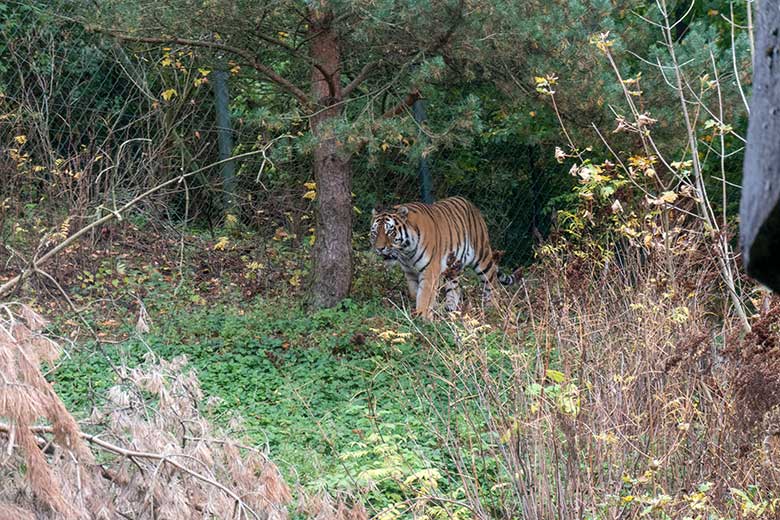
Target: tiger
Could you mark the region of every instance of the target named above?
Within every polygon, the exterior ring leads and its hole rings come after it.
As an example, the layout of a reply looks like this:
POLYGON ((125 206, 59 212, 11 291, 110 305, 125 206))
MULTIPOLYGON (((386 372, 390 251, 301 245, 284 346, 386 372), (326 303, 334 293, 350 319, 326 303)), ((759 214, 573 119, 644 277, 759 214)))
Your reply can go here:
POLYGON ((498 256, 491 247, 485 221, 479 209, 463 197, 455 196, 430 204, 414 202, 394 206, 388 209, 376 208, 372 211, 370 240, 375 253, 390 264, 399 264, 405 275, 409 294, 415 302, 415 314, 432 320, 432 308, 435 303, 441 277, 445 274, 445 310, 452 311, 458 308, 461 295, 457 276, 467 267, 472 267, 484 284, 483 297, 488 302, 496 280, 503 285, 515 284, 515 276, 501 274, 498 270, 498 256))

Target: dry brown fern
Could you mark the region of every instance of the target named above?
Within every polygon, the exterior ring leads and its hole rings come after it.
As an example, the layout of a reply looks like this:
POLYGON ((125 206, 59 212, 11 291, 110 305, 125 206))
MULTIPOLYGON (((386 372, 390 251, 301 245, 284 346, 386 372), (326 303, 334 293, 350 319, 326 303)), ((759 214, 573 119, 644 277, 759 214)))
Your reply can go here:
MULTIPOLYGON (((0 416, 6 419, 4 426, 7 433, 4 444, 6 456, 3 465, 24 463, 26 482, 35 498, 65 518, 79 518, 78 510, 66 496, 60 480, 53 473, 45 458, 33 429, 40 418, 44 418, 50 425, 58 451, 57 456, 69 458, 76 464, 92 465, 94 461, 91 453, 81 438, 78 425, 44 377, 39 368, 41 362, 55 360, 59 352, 56 344, 39 333, 46 323, 41 317, 25 305, 2 305, 0 311, 0 416)), ((79 476, 83 480, 89 480, 89 472, 79 476)))

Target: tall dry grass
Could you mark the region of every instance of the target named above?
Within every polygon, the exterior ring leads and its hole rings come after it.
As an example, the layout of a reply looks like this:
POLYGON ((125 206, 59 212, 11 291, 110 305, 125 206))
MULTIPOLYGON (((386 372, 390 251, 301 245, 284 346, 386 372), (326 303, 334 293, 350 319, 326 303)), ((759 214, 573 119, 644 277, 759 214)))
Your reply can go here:
MULTIPOLYGON (((727 288, 703 240, 696 242, 689 233, 687 246, 666 253, 626 249, 605 264, 550 249, 540 265, 527 275, 524 288, 512 299, 505 300, 497 312, 504 328, 485 326, 485 321, 462 316, 435 334, 427 333, 427 361, 408 372, 419 380, 404 398, 425 402, 433 414, 428 423, 451 460, 446 497, 459 497, 451 510, 473 518, 535 519, 722 518, 775 518, 780 492, 777 464, 780 444, 778 348, 780 300, 768 300, 752 319, 754 331, 745 336, 739 316, 726 313, 730 306, 727 288)), ((446 498, 440 493, 430 503, 446 498)))

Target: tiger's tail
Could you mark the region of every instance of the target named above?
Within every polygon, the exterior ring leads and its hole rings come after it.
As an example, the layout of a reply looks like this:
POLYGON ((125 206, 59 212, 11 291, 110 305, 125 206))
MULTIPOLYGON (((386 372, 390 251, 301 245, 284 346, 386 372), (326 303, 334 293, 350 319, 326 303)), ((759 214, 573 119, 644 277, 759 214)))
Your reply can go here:
MULTIPOLYGON (((514 285, 518 280, 518 276, 516 271, 510 274, 504 274, 499 271, 497 275, 498 280, 501 285, 508 286, 514 285)), ((499 265, 501 260, 505 253, 505 251, 499 250, 493 250, 493 260, 496 265, 499 265)))
POLYGON ((501 285, 508 286, 514 285, 517 281, 517 278, 514 273, 508 275, 500 272, 498 274, 498 280, 501 285))

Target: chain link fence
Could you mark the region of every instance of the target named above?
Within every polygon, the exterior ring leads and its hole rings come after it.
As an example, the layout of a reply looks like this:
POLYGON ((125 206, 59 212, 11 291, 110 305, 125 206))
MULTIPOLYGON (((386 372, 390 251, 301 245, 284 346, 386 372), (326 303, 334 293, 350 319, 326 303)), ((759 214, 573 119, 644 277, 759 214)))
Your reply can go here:
MULTIPOLYGON (((275 90, 226 57, 180 45, 122 44, 113 37, 92 31, 69 16, 75 5, 68 2, 19 1, 0 4, 0 226, 4 241, 16 228, 34 217, 52 224, 67 218, 72 228, 93 219, 96 211, 110 210, 147 189, 184 173, 204 168, 202 173, 145 201, 138 209, 151 220, 195 224, 211 228, 221 225, 226 210, 236 214, 246 225, 262 233, 286 226, 294 233, 306 233, 309 225, 301 220, 313 203, 303 198, 305 182, 311 179, 310 156, 294 137, 276 140, 271 168, 261 154, 211 168, 205 167, 227 156, 258 150, 282 134, 305 132, 299 119, 289 118, 286 127, 263 124, 263 114, 278 109, 257 105, 275 90)), ((496 248, 505 250, 508 267, 532 262, 534 246, 550 232, 553 200, 568 191, 569 181, 564 172, 552 170, 546 148, 514 140, 476 139, 471 147, 435 151, 426 159, 432 175, 434 197, 460 194, 474 201, 486 215, 496 248)), ((359 154, 353 161, 356 204, 362 211, 355 224, 356 235, 367 229, 371 204, 420 200, 419 157, 388 154, 370 166, 359 154)))

